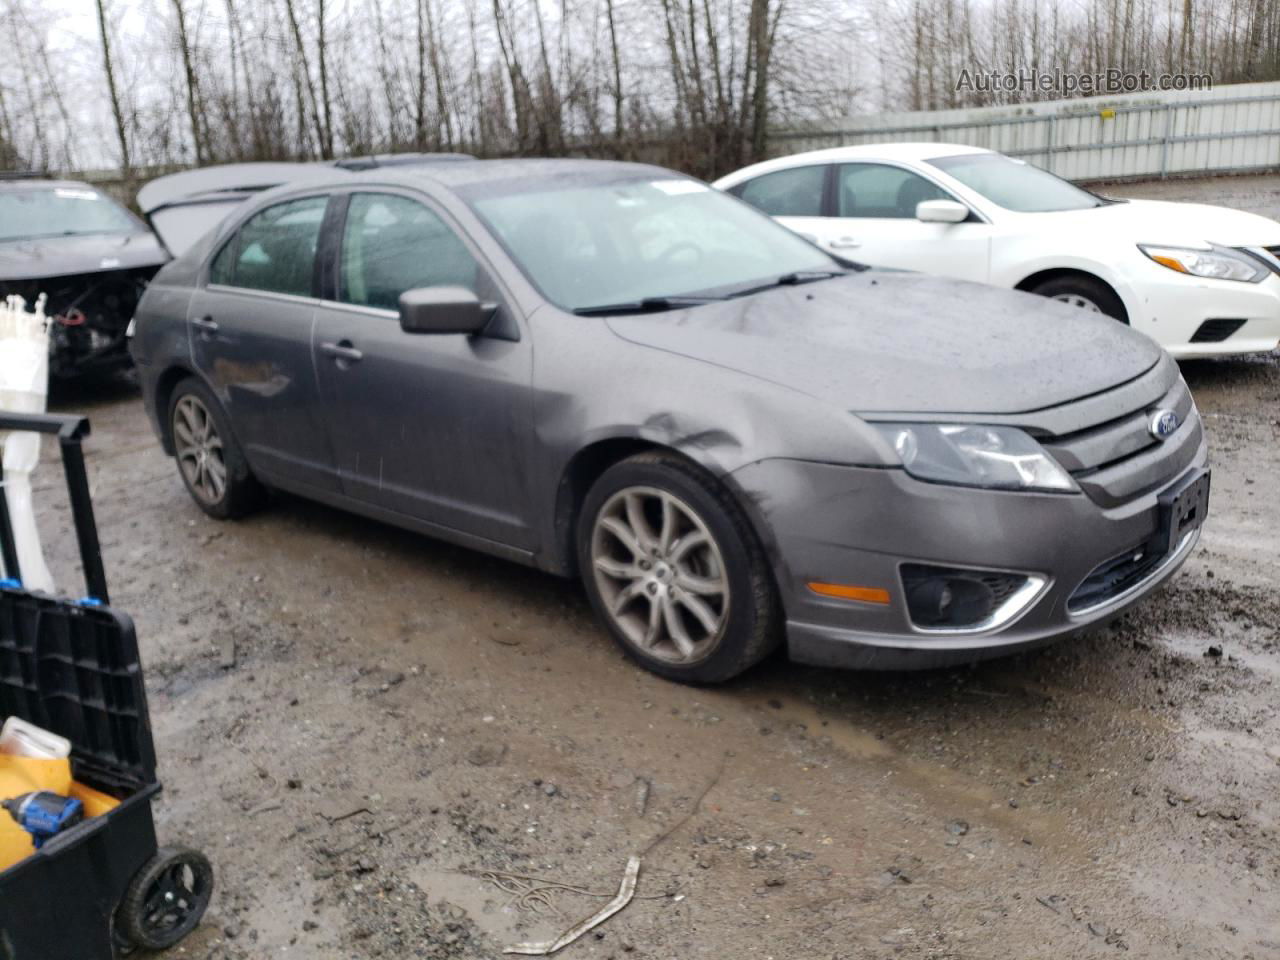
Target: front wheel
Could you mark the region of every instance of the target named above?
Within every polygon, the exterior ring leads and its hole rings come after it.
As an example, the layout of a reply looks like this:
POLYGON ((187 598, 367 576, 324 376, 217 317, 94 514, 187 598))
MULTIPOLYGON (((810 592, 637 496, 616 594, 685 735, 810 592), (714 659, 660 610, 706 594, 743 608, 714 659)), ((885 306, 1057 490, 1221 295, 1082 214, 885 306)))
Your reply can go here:
POLYGON ((1095 313, 1100 313, 1127 324, 1127 313, 1121 300, 1109 286, 1093 277, 1082 275, 1067 275, 1053 278, 1036 286, 1031 292, 1095 313))
POLYGON ((578 524, 578 559, 583 582, 596 613, 625 652, 652 672, 685 683, 714 683, 728 680, 763 659, 777 644, 781 628, 780 605, 763 549, 739 506, 724 487, 698 467, 674 455, 647 452, 620 462, 605 472, 588 493, 578 524))

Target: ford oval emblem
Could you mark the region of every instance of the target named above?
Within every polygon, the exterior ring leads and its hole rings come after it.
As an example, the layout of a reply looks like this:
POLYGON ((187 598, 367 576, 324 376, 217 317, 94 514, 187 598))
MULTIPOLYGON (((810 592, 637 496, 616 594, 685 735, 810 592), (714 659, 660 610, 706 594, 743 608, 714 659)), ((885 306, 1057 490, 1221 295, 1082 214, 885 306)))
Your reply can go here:
POLYGON ((1181 424, 1180 418, 1175 411, 1168 409, 1156 410, 1150 419, 1148 428, 1151 435, 1157 439, 1163 440, 1175 433, 1181 424))

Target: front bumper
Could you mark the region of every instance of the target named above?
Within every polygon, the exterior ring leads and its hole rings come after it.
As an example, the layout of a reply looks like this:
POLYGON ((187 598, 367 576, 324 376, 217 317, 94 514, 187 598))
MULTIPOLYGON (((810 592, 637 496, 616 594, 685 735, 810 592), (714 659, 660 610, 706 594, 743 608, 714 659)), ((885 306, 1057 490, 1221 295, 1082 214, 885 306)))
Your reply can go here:
POLYGON ((1191 465, 1172 482, 1113 508, 1103 508, 1083 494, 1059 495, 971 489, 919 482, 899 469, 860 468, 781 459, 763 461, 738 469, 732 477, 765 531, 786 615, 789 654, 793 660, 818 665, 868 669, 918 669, 979 660, 1039 646, 1113 618, 1175 574, 1195 546, 1199 529, 1187 536, 1144 578, 1105 602, 1072 613, 1067 600, 1099 565, 1151 541, 1161 521, 1159 494, 1203 469, 1207 458, 1202 442, 1191 465), (1012 617, 987 630, 928 631, 912 624, 898 572, 903 562, 1024 573, 1046 581, 1033 600, 1012 617), (882 605, 820 596, 807 587, 811 581, 879 587, 889 592, 891 602, 882 605))
POLYGON ((1130 311, 1130 325, 1155 338, 1174 358, 1187 359, 1272 351, 1280 344, 1280 275, 1272 274, 1258 283, 1203 279, 1181 275, 1154 264, 1143 265, 1143 276, 1133 284, 1137 302, 1130 311), (1197 333, 1208 321, 1235 320, 1244 322, 1224 339, 1196 342, 1197 333))

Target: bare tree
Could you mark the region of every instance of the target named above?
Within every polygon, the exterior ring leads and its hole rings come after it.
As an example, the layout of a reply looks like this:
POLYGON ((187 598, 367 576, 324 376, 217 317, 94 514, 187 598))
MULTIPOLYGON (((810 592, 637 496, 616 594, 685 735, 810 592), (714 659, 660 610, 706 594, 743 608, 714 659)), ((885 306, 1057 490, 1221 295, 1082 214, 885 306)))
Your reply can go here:
POLYGON ((186 86, 187 107, 196 164, 204 164, 208 158, 208 152, 206 146, 204 106, 201 97, 192 44, 188 30, 183 0, 171 0, 174 9, 178 44, 186 86))
POLYGON ((96 8, 102 53, 104 71, 120 154, 121 170, 126 181, 132 180, 133 172, 124 112, 122 107, 112 55, 108 20, 105 6, 106 0, 96 0, 96 8))

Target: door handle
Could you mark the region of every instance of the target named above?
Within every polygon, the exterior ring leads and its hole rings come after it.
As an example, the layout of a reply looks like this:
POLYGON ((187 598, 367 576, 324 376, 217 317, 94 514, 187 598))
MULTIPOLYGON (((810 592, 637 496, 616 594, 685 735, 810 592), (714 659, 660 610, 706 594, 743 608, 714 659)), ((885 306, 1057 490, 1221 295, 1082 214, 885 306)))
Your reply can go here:
POLYGON ((219 325, 215 322, 211 316, 205 316, 193 320, 191 325, 207 338, 209 338, 218 333, 219 325))
POLYGON ((325 342, 320 344, 320 350, 340 363, 344 362, 351 363, 360 361, 363 357, 363 353, 348 340, 343 340, 339 342, 325 342))
POLYGON ((840 237, 829 242, 829 246, 834 249, 852 249, 860 247, 861 242, 851 237, 840 237))

